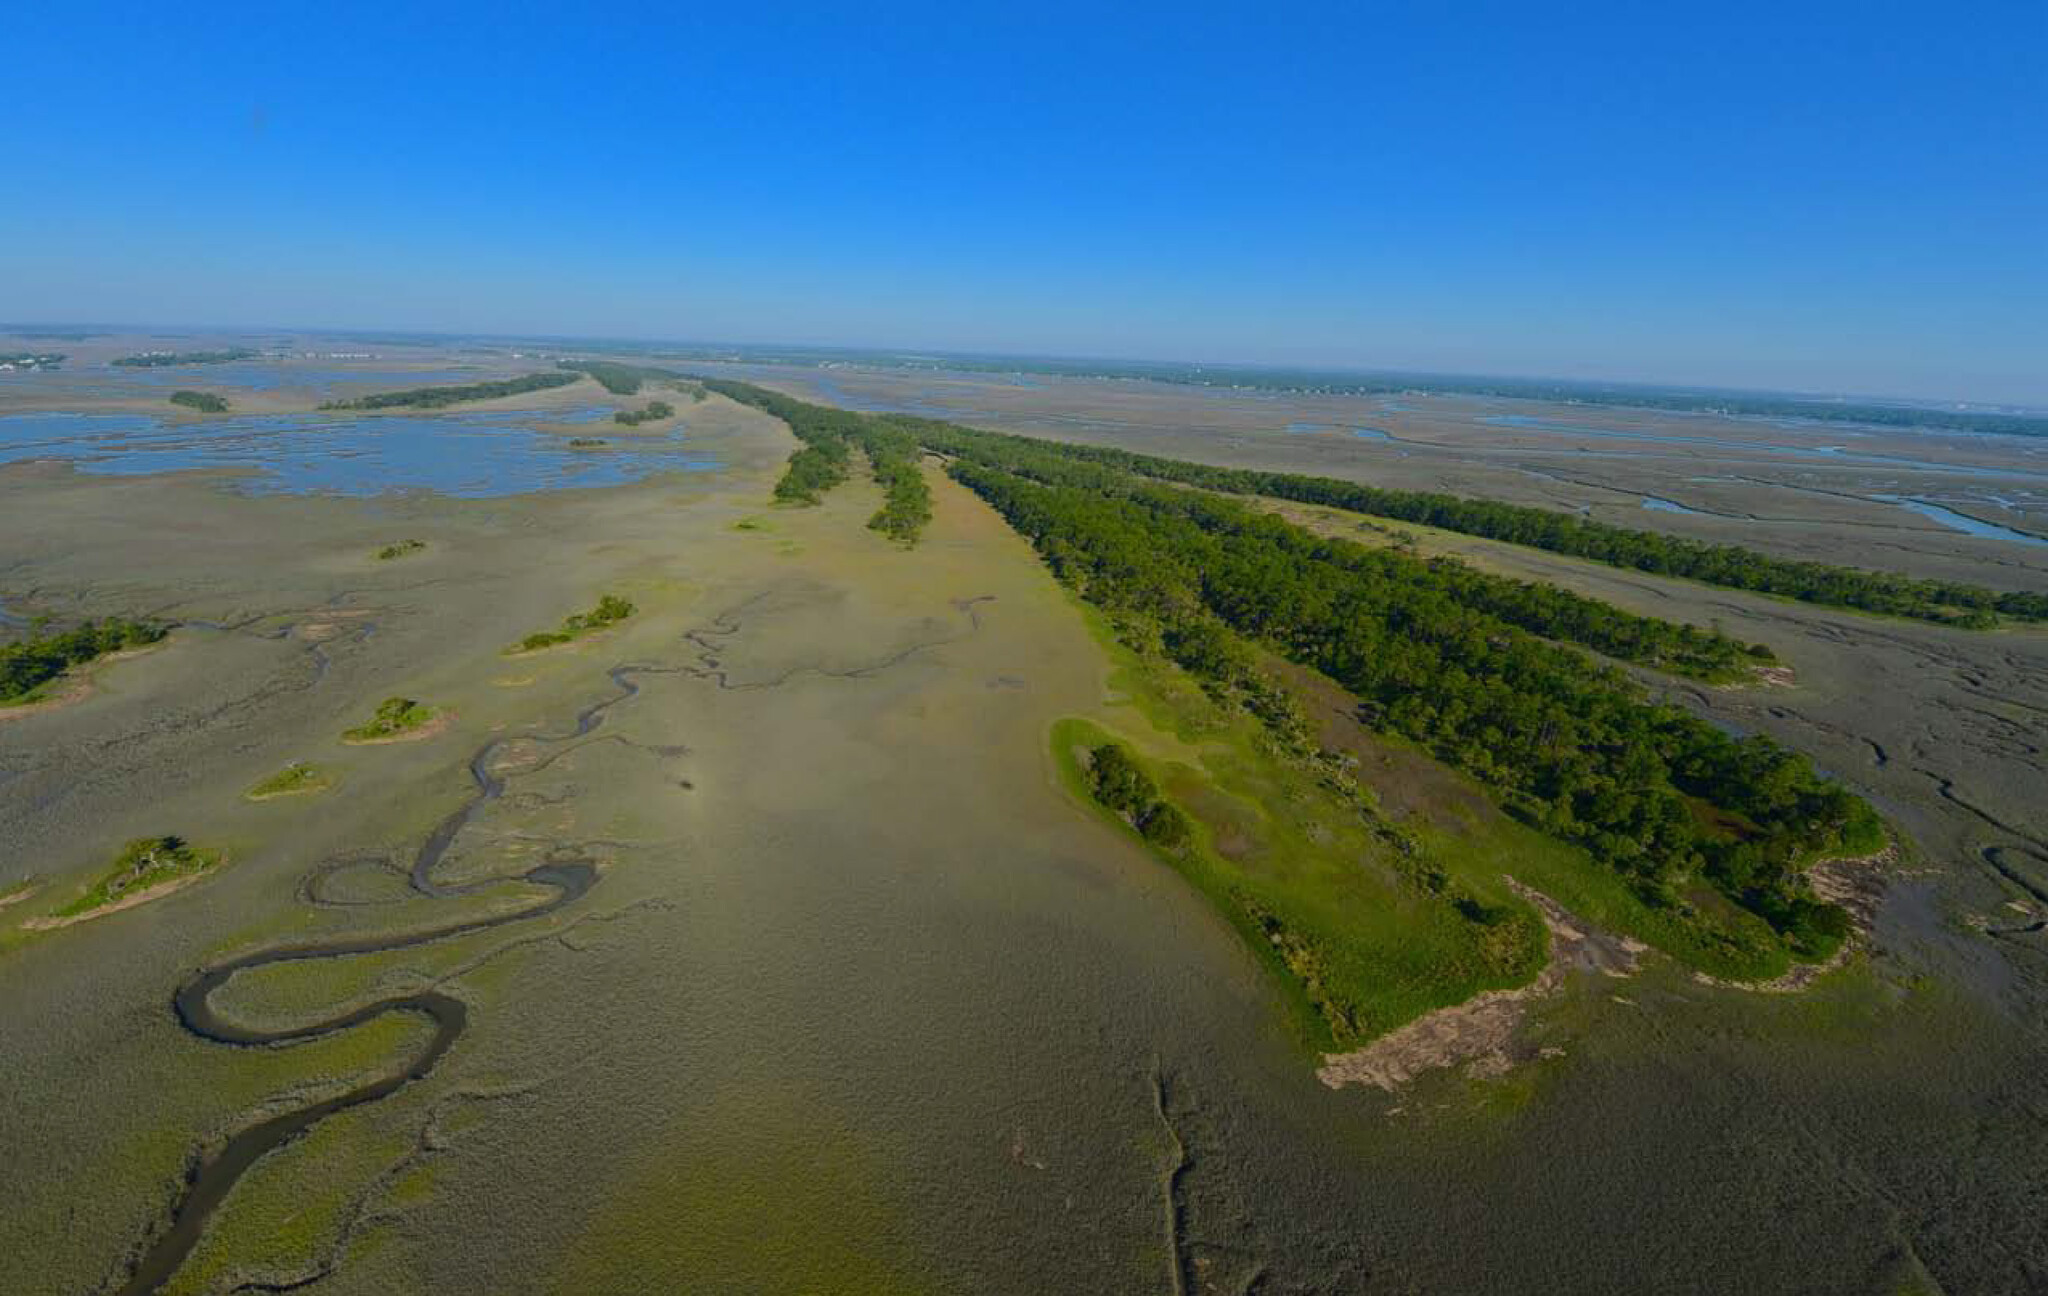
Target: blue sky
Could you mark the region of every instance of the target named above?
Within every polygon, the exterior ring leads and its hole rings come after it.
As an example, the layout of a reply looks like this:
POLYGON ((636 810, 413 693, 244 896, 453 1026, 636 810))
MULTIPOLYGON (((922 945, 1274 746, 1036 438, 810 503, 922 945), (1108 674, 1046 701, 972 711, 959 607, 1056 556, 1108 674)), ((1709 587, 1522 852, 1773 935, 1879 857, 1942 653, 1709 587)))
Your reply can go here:
POLYGON ((2048 4, 1780 3, 1768 4, 1038 6, 433 6, 17 6, 0 83, 0 319, 395 328, 824 343, 1625 378, 2048 403, 2048 4))

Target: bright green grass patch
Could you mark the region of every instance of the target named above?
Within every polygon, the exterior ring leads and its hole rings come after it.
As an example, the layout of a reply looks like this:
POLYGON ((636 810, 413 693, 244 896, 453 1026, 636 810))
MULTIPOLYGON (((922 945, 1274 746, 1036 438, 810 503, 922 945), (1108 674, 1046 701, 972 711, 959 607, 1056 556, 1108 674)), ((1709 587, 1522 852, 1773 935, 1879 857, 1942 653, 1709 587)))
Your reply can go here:
POLYGON ((1109 681, 1117 705, 1135 713, 1119 733, 1079 717, 1060 721, 1051 735, 1055 762, 1067 790, 1121 830, 1139 836, 1140 815, 1103 805, 1096 793, 1091 754, 1104 743, 1122 743, 1164 800, 1186 816, 1191 830, 1184 848, 1150 848, 1213 902, 1280 983, 1306 1041, 1323 1050, 1345 1049, 1480 991, 1524 983, 1539 969, 1547 943, 1538 916, 1506 886, 1504 874, 1543 892, 1588 922, 1644 941, 1695 968, 1729 978, 1762 979, 1784 972, 1791 958, 1761 918, 1733 906, 1655 908, 1583 851, 1509 817, 1472 781, 1403 740, 1370 736, 1394 763, 1419 808, 1397 821, 1381 811, 1372 784, 1382 771, 1359 767, 1355 779, 1283 749, 1263 723, 1236 706, 1220 703, 1173 663, 1125 644, 1100 611, 1082 604, 1084 617, 1113 665, 1109 681))
POLYGON ((95 881, 82 896, 55 912, 56 918, 76 917, 115 903, 146 889, 184 877, 197 875, 218 866, 223 857, 220 851, 197 848, 176 835, 135 839, 125 846, 108 871, 95 881))
POLYGON ((590 612, 574 614, 565 619, 560 630, 531 633, 518 644, 506 650, 510 653, 531 652, 566 643, 584 635, 610 626, 631 616, 637 609, 631 602, 617 595, 605 594, 590 612))
POLYGON ((332 780, 324 771, 309 762, 298 761, 260 781, 245 792, 246 799, 258 801, 274 798, 322 791, 332 786, 332 780))
MULTIPOLYGON (((1666 908, 1647 903, 1621 876, 1602 866, 1582 849, 1508 816, 1479 783, 1402 737, 1374 732, 1373 742, 1405 763, 1437 790, 1425 817, 1398 825, 1422 847, 1422 854, 1483 904, 1520 904, 1501 883, 1502 873, 1542 892, 1578 916, 1609 931, 1635 937, 1695 969, 1730 980, 1768 980, 1788 970, 1794 957, 1761 917, 1731 904, 1666 908)), ((1154 727, 1194 744, 1221 731, 1230 719, 1190 675, 1164 660, 1146 661, 1121 641, 1107 618, 1091 605, 1076 603, 1113 666, 1110 683, 1154 727)), ((1877 822, 1873 832, 1857 834, 1850 850, 1869 852, 1883 847, 1886 830, 1877 822)), ((1372 777, 1361 775, 1369 793, 1372 777)))
POLYGON ((387 561, 398 559, 418 553, 427 547, 424 541, 410 538, 382 546, 375 554, 375 559, 387 561))
POLYGON ((345 731, 344 739, 355 742, 368 742, 391 738, 419 729, 440 715, 439 709, 407 698, 391 697, 380 703, 373 718, 365 724, 345 731))
MULTIPOLYGON (((1259 750, 1256 735, 1235 724, 1205 744, 1196 763, 1135 758, 1186 816, 1191 829, 1185 846, 1146 845, 1213 902, 1280 983, 1307 1043, 1324 1052, 1351 1048, 1438 1007, 1460 1002, 1481 990, 1525 983, 1539 969, 1546 943, 1537 917, 1494 879, 1481 898, 1483 922, 1405 877, 1394 854, 1351 805, 1306 774, 1259 750)), ((1090 721, 1071 717, 1053 726, 1054 755, 1064 784, 1121 830, 1146 840, 1127 815, 1096 802, 1086 756, 1104 743, 1128 740, 1090 721)))

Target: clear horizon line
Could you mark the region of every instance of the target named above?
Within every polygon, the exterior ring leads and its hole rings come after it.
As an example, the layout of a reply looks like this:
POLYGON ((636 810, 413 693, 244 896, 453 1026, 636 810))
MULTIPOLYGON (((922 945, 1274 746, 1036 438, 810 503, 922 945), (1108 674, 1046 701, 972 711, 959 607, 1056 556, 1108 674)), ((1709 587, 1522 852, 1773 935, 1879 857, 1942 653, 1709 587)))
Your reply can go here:
POLYGON ((102 321, 11 321, 0 325, 0 334, 93 330, 115 335, 125 332, 143 335, 166 330, 225 334, 275 332, 322 336, 395 335, 450 340, 603 344, 836 352, 965 359, 1067 362, 1239 370, 1251 373, 1295 372, 1310 375, 1486 381, 1630 388, 1651 392, 1722 394, 1733 396, 1791 397, 1809 400, 1933 406, 2048 416, 2048 403, 1997 401, 1951 395, 1882 395, 1837 389, 1748 387, 1709 382, 1613 377, 1568 377, 1552 374, 1373 366, 1359 363, 1318 363, 1131 356, 1104 353, 1021 350, 955 350, 947 348, 817 341, 698 339, 646 335, 453 331, 440 328, 248 324, 142 323, 102 321))

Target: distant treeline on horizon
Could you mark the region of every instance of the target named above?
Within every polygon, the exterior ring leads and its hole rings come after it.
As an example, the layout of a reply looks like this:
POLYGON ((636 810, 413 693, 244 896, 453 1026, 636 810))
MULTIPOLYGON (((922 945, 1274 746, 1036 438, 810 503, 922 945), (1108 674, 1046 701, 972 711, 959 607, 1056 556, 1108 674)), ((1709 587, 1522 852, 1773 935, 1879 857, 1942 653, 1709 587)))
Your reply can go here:
MULTIPOLYGON (((1205 388, 1316 395, 1393 396, 1406 394, 1486 397, 1593 406, 2001 435, 2048 436, 2048 413, 2006 408, 1955 408, 1938 403, 1624 382, 1159 361, 1132 361, 975 353, 917 352, 753 344, 729 345, 542 336, 387 334, 373 335, 387 344, 434 347, 468 342, 496 345, 573 344, 578 350, 704 363, 773 364, 820 368, 848 366, 888 369, 1146 381, 1205 388)), ((199 363, 244 357, 245 352, 129 357, 116 364, 157 365, 199 363)), ((81 340, 106 333, 60 333, 5 325, 0 334, 81 340)), ((333 329, 307 335, 369 339, 372 335, 333 329)))
POLYGON ((865 352, 745 347, 663 351, 662 355, 679 359, 825 367, 855 365, 864 367, 1144 381, 1219 389, 1319 395, 1391 396, 1407 394, 1469 396, 1665 411, 2023 436, 2048 436, 2048 414, 1996 410, 1940 408, 1932 405, 1791 394, 1605 382, 1465 376, 1401 372, 1378 373, 1171 362, 1122 362, 1079 359, 865 352))

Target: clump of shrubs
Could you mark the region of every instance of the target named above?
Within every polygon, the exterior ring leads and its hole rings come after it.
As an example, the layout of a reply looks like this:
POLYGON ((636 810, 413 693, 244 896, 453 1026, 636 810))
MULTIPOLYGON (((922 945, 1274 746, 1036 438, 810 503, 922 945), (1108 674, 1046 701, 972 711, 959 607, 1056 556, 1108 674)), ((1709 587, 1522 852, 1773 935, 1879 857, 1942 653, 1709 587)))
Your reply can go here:
POLYGON ((1089 776, 1093 795, 1101 803, 1123 815, 1148 841, 1168 850, 1183 849, 1190 837, 1190 824, 1185 814, 1160 796, 1157 786, 1120 743, 1104 743, 1091 750, 1089 776))
POLYGON ((569 642, 584 634, 607 627, 632 615, 636 610, 635 605, 620 596, 605 594, 590 612, 573 614, 565 619, 560 630, 533 633, 525 637, 513 651, 529 652, 569 642))
POLYGON ((364 725, 345 731, 344 738, 360 742, 392 737, 421 727, 435 718, 438 713, 435 708, 405 697, 391 697, 380 703, 373 718, 364 725))

